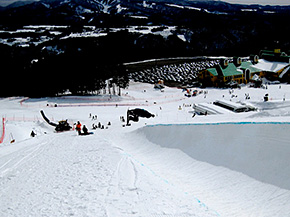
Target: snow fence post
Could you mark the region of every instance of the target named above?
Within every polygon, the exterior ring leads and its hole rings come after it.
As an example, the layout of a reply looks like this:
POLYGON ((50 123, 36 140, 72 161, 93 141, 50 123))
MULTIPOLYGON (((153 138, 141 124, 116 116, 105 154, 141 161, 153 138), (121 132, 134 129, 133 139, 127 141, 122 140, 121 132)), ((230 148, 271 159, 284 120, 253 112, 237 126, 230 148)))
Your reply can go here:
POLYGON ((2 134, 0 138, 0 144, 3 142, 5 134, 5 119, 6 118, 2 117, 2 134))

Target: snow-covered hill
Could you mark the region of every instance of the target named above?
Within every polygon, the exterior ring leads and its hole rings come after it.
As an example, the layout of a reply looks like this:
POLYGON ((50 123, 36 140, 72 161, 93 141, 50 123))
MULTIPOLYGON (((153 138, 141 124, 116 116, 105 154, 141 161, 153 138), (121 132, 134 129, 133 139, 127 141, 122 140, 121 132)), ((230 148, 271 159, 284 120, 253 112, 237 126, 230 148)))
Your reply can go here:
POLYGON ((12 4, 6 7, 0 7, 0 16, 2 11, 4 16, 10 22, 15 22, 20 17, 24 18, 21 23, 25 21, 33 21, 33 23, 23 23, 27 25, 32 24, 37 20, 35 20, 25 16, 33 14, 37 16, 39 20, 55 24, 64 23, 62 22, 70 23, 74 21, 92 22, 90 19, 96 19, 95 15, 100 14, 114 15, 119 14, 137 19, 147 19, 158 14, 160 18, 159 22, 155 17, 151 22, 154 20, 158 23, 167 21, 172 22, 172 15, 180 16, 179 14, 185 13, 185 15, 194 16, 202 14, 202 16, 211 15, 233 15, 239 12, 242 16, 248 13, 259 15, 282 13, 288 13, 289 7, 274 6, 248 5, 231 4, 223 1, 215 0, 161 0, 151 0, 149 1, 141 0, 69 0, 42 0, 38 1, 24 1, 12 4), (54 20, 57 17, 62 19, 65 14, 66 19, 54 20))
POLYGON ((40 2, 46 7, 52 9, 62 7, 67 7, 75 10, 76 14, 91 13, 97 12, 101 13, 110 13, 112 9, 116 10, 118 6, 119 3, 120 5, 120 0, 64 0, 54 1, 48 0, 44 0, 40 2))
POLYGON ((288 157, 290 152, 289 137, 290 110, 289 85, 268 85, 267 89, 254 89, 245 86, 238 90, 216 89, 197 90, 199 95, 188 99, 180 89, 166 87, 163 92, 154 90, 153 85, 131 82, 129 88, 124 91, 122 96, 112 98, 105 96, 44 98, 37 99, 17 98, 3 98, 0 102, 0 114, 6 118, 4 142, 0 146, 0 216, 147 216, 235 216, 239 217, 244 216, 288 216, 290 212, 289 162, 288 157), (257 107, 258 111, 242 113, 225 112, 221 114, 203 116, 197 115, 193 117, 193 104, 209 104, 218 99, 237 101, 245 101, 257 107), (44 110, 48 118, 54 122, 65 118, 72 124, 79 120, 86 127, 95 134, 86 136, 78 136, 75 131, 54 134, 53 128, 44 121, 40 115, 39 110, 44 110), (120 116, 126 116, 126 110, 138 107, 145 109, 155 114, 155 118, 141 120, 123 128, 124 123, 120 120, 120 116), (91 130, 91 124, 101 122, 105 129, 91 130), (269 93, 269 102, 263 102, 263 96, 269 93), (38 135, 33 138, 29 136, 32 130, 38 135), (93 115, 97 115, 97 120, 91 120, 93 115), (14 144, 9 142, 15 138, 14 144))

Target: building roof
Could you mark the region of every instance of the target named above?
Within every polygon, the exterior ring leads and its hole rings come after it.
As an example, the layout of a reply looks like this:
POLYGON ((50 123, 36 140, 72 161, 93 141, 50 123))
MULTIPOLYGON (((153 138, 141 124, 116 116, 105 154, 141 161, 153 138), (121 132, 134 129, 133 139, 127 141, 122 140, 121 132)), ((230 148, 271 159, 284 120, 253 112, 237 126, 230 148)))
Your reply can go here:
POLYGON ((242 62, 242 64, 240 66, 236 67, 237 66, 233 63, 229 63, 227 67, 224 68, 220 65, 219 65, 213 68, 208 68, 207 71, 211 73, 214 76, 218 76, 219 74, 218 70, 219 71, 220 71, 224 77, 230 76, 241 75, 243 74, 243 69, 250 69, 251 72, 255 72, 262 71, 258 68, 254 67, 254 66, 251 61, 246 61, 248 62, 242 62))
POLYGON ((275 62, 269 61, 262 59, 260 59, 258 63, 252 66, 252 68, 253 68, 260 71, 277 72, 281 70, 287 66, 289 65, 289 63, 283 62, 275 62))
POLYGON ((248 62, 242 62, 241 66, 237 67, 240 69, 249 69, 251 73, 259 72, 262 70, 260 69, 255 67, 255 63, 254 65, 251 61, 246 61, 248 62))
POLYGON ((281 51, 281 49, 276 49, 272 50, 261 50, 259 56, 261 57, 259 58, 265 59, 271 61, 281 62, 285 62, 289 63, 290 60, 290 56, 286 54, 287 53, 281 51))
POLYGON ((218 76, 218 73, 216 68, 208 68, 207 71, 209 72, 214 76, 218 76))
POLYGON ((227 77, 228 76, 232 76, 239 75, 243 74, 243 72, 239 70, 237 70, 237 68, 234 63, 229 63, 227 67, 225 68, 223 68, 221 67, 222 72, 223 76, 227 77))

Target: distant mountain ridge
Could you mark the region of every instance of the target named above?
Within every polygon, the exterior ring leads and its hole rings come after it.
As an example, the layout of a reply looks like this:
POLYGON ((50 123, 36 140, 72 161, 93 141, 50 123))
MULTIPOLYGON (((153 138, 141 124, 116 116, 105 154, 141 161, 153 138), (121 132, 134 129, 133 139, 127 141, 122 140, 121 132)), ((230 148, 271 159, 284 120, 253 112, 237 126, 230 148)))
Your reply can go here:
POLYGON ((70 24, 75 23, 83 25, 93 24, 94 25, 98 24, 96 20, 107 25, 113 25, 114 21, 118 26, 120 22, 124 25, 137 25, 145 22, 138 22, 137 17, 149 18, 147 23, 163 24, 166 25, 176 25, 180 23, 183 25, 190 22, 192 16, 209 16, 212 14, 218 15, 239 16, 243 16, 247 13, 252 13, 249 15, 266 14, 266 13, 281 14, 290 13, 290 6, 271 6, 249 5, 242 5, 230 4, 222 1, 204 0, 151 0, 147 1, 143 0, 41 0, 30 2, 16 2, 6 7, 0 8, 0 24, 26 25, 39 24, 70 24))
MULTIPOLYGON (((8 4, 5 6, 0 6, 1 7, 6 7, 10 8, 22 6, 33 3, 33 2, 37 2, 35 0, 31 0, 23 1, 19 0, 21 1, 15 1, 10 4, 8 4)), ((156 2, 171 2, 177 4, 181 2, 177 0, 176 0, 156 0, 156 2)), ((220 1, 218 0, 185 0, 183 1, 190 2, 194 1, 198 2, 213 1, 220 1)), ((53 0, 47 0, 50 2, 55 1, 53 0)), ((93 3, 94 0, 92 0, 93 3)), ((149 0, 148 2, 150 2, 149 0)))
MULTIPOLYGON (((81 79, 73 76, 70 81, 59 81, 55 88, 64 88, 64 84, 68 83, 78 88, 87 88, 88 77, 92 78, 92 88, 102 80, 112 77, 120 72, 124 73, 128 72, 122 67, 122 63, 153 59, 177 57, 208 56, 246 56, 257 53, 262 49, 269 49, 280 48, 286 51, 290 50, 290 43, 288 35, 290 31, 290 26, 286 24, 290 17, 290 6, 235 5, 220 1, 160 0, 43 0, 15 7, 4 7, 0 13, 0 56, 3 71, 16 71, 21 74, 15 86, 24 88, 22 83, 33 85, 34 79, 28 76, 39 77, 40 72, 48 76, 45 82, 47 86, 46 90, 50 91, 51 85, 60 74, 86 72, 88 75, 81 79)), ((20 94, 12 88, 15 94, 20 94)), ((15 79, 12 74, 11 80, 15 79)))

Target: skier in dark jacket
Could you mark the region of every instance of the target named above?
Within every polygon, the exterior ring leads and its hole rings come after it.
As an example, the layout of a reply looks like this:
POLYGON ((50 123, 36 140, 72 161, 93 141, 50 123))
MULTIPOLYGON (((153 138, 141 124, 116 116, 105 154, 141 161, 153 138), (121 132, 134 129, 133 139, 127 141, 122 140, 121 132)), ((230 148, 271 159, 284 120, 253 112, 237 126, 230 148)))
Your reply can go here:
POLYGON ((84 135, 88 135, 88 130, 84 124, 82 131, 83 129, 83 133, 84 135))

